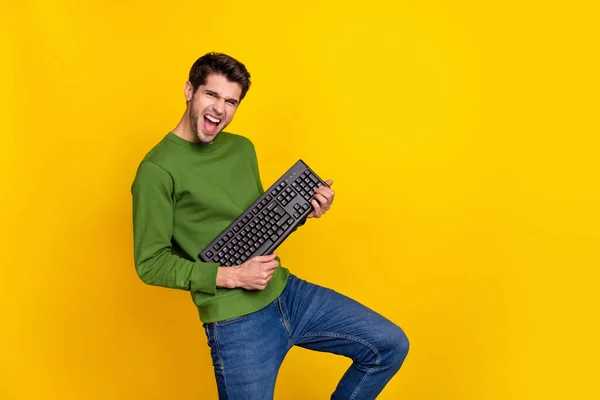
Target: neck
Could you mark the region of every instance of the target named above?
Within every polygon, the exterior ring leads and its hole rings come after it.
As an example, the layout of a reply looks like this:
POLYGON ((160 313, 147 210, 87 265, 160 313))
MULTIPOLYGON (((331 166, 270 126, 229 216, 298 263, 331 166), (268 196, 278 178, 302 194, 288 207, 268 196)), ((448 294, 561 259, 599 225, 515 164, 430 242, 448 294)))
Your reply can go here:
POLYGON ((178 136, 190 142, 195 143, 200 143, 199 139, 195 136, 192 129, 190 115, 190 111, 187 107, 184 113, 176 127, 173 129, 173 133, 178 136))

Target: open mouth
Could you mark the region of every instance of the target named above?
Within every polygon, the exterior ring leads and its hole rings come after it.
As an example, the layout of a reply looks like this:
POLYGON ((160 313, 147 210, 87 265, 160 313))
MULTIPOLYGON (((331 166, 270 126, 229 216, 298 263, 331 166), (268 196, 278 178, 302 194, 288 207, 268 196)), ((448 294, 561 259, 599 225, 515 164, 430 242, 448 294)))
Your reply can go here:
POLYGON ((203 127, 206 132, 210 134, 214 134, 217 130, 219 123, 220 125, 221 119, 220 119, 208 114, 204 116, 203 127))

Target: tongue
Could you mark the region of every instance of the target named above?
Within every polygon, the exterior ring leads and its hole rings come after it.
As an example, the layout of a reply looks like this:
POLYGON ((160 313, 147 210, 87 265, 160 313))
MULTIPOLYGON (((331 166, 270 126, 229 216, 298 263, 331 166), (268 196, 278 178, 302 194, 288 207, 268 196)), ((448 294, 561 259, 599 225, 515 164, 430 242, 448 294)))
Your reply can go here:
POLYGON ((203 124, 204 130, 208 133, 212 134, 216 132, 217 128, 217 124, 211 121, 207 118, 205 116, 203 124))

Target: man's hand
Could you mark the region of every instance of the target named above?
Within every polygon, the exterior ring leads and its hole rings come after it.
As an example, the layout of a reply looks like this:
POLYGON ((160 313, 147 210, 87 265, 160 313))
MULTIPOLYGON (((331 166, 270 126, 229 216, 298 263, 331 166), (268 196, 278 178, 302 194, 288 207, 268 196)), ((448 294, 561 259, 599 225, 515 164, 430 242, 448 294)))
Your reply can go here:
POLYGON ((233 288, 240 287, 249 290, 264 290, 271 279, 279 263, 275 258, 276 254, 271 254, 264 256, 257 256, 250 259, 238 266, 228 267, 219 267, 217 275, 217 287, 233 288))
MULTIPOLYGON (((334 199, 335 193, 333 190, 325 186, 320 186, 315 192, 311 201, 312 206, 313 204, 314 210, 306 218, 320 218, 323 214, 329 210, 334 199)), ((333 180, 329 179, 330 180, 325 181, 330 187, 333 183, 333 180)))

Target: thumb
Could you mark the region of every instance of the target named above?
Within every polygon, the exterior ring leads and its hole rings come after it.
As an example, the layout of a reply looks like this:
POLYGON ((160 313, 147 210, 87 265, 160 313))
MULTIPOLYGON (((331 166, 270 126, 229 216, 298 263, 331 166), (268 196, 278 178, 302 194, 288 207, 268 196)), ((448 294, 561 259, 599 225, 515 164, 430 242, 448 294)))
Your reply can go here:
POLYGON ((332 185, 334 181, 331 179, 329 179, 324 182, 329 186, 330 186, 332 185))

